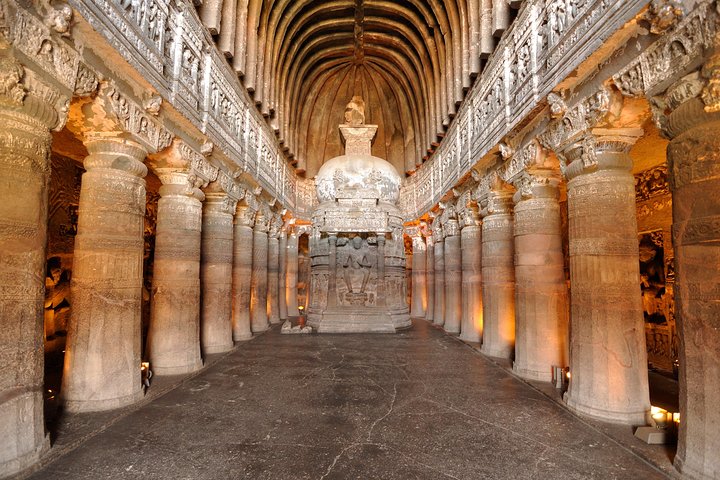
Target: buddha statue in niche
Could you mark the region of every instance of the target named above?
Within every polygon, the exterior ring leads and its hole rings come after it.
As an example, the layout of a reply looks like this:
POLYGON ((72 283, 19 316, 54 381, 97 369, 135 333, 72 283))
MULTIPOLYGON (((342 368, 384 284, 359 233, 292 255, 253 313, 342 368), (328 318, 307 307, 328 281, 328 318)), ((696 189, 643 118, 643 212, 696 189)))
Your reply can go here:
POLYGON ((354 293, 364 294, 370 274, 370 270, 372 265, 368 258, 366 249, 363 249, 363 241, 361 237, 355 235, 350 242, 352 247, 349 251, 344 266, 344 280, 348 289, 348 294, 356 294, 354 293), (361 287, 357 293, 353 287, 353 277, 362 276, 361 287))

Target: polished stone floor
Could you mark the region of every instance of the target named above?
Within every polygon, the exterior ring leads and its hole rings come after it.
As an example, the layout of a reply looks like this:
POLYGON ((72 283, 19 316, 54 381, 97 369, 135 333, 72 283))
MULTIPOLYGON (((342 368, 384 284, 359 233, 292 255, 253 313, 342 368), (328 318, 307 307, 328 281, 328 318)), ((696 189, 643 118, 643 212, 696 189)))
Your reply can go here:
POLYGON ((32 479, 386 479, 653 479, 666 477, 626 449, 462 343, 421 321, 415 321, 412 329, 398 335, 280 335, 278 327, 244 344, 200 374, 120 419, 34 475, 32 479))

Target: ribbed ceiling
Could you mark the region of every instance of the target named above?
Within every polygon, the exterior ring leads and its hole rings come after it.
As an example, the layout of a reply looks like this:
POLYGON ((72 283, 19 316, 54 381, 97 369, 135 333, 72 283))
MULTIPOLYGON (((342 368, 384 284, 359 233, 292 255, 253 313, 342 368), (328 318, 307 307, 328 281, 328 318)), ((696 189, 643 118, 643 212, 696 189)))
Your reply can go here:
POLYGON ((301 172, 313 177, 323 162, 343 152, 337 126, 342 121, 345 106, 353 95, 361 95, 366 103, 366 122, 380 125, 372 153, 388 160, 401 172, 411 173, 436 146, 481 65, 481 59, 493 51, 494 40, 509 24, 511 13, 508 0, 328 0, 206 0, 198 10, 204 23, 217 40, 218 48, 224 52, 301 172))

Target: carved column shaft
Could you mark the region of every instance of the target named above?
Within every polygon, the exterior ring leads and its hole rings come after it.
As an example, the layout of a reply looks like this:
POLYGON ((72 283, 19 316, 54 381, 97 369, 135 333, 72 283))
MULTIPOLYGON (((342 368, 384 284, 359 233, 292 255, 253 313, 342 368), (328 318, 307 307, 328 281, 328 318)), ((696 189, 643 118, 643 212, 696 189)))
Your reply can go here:
POLYGON ((481 351, 490 356, 510 359, 514 353, 515 335, 515 287, 512 201, 510 192, 491 193, 491 211, 483 218, 482 231, 482 279, 483 315, 483 340, 481 351))
POLYGON ((440 326, 444 325, 445 293, 445 265, 444 244, 444 240, 442 237, 438 237, 435 241, 434 246, 434 261, 435 283, 434 305, 433 322, 436 325, 440 326))
POLYGON ((432 322, 434 316, 435 302, 435 261, 434 257, 435 253, 434 245, 432 237, 426 237, 426 291, 427 297, 425 319, 432 322))
POLYGON ((279 238, 274 235, 270 235, 268 239, 268 283, 267 304, 268 318, 271 324, 276 324, 280 322, 279 302, 280 304, 279 287, 279 238))
MULTIPOLYGON (((45 435, 43 412, 43 307, 44 303, 47 226, 47 196, 49 172, 50 135, 49 128, 31 109, 26 113, 0 107, 0 234, 0 346, 5 363, 0 371, 0 432, 4 433, 0 441, 0 471, 9 474, 23 470, 39 460, 40 454, 49 447, 49 436, 45 435)), ((36 99, 28 96, 25 100, 26 106, 35 106, 36 99)), ((22 73, 18 64, 18 82, 22 73)), ((6 69, 3 74, 11 75, 6 69)))
POLYGON ((189 373, 202 367, 202 359, 200 349, 200 255, 202 216, 202 200, 204 196, 200 190, 189 185, 187 170, 172 168, 156 170, 163 184, 159 192, 161 196, 158 202, 156 239, 154 259, 152 316, 148 337, 148 349, 153 372, 162 375, 173 375, 189 373))
POLYGON ((466 225, 461 232, 462 284, 462 322, 460 339, 471 342, 481 342, 483 327, 482 275, 482 227, 478 225, 466 225))
POLYGON ((203 354, 210 354, 228 351, 233 348, 232 321, 233 224, 233 216, 235 206, 224 193, 206 193, 206 199, 203 210, 201 267, 202 303, 201 336, 201 345, 203 354))
POLYGON ((568 339, 567 296, 562 245, 561 219, 557 185, 560 180, 547 176, 529 176, 524 179, 527 183, 515 194, 514 223, 515 247, 515 288, 516 338, 514 370, 521 377, 532 380, 552 381, 552 366, 568 366, 568 339))
POLYGON ((288 318, 287 286, 287 233, 282 230, 279 240, 279 268, 278 277, 279 281, 278 290, 279 314, 280 319, 284 320, 288 318))
POLYGON ((243 341, 252 338, 250 311, 251 285, 253 258, 253 233, 251 216, 247 206, 238 206, 236 211, 234 227, 232 295, 232 328, 234 341, 243 341))
POLYGON ((379 233, 377 237, 377 285, 376 302, 378 306, 386 306, 386 295, 385 258, 385 247, 386 239, 384 233, 379 233))
POLYGON ((65 408, 71 411, 96 411, 116 408, 138 401, 143 396, 140 371, 141 355, 141 314, 144 244, 144 216, 146 200, 145 177, 148 169, 143 163, 147 152, 137 144, 128 140, 97 137, 86 142, 89 154, 84 163, 86 170, 82 177, 79 209, 78 230, 75 243, 71 289, 72 306, 67 341, 62 392, 65 408))
POLYGON ((459 229, 458 221, 450 218, 444 226, 445 237, 444 242, 444 266, 445 270, 444 281, 445 287, 444 310, 444 328, 448 333, 459 334, 461 329, 462 303, 462 260, 461 239, 459 229))
MULTIPOLYGON (((720 113, 706 113, 700 100, 695 98, 677 107, 668 120, 672 140, 668 148, 668 156, 673 198, 673 237, 676 270, 675 301, 680 343, 680 412, 681 420, 675 466, 689 478, 714 478, 720 471, 720 433, 716 427, 720 422, 720 305, 720 217, 720 113)), ((716 60, 716 68, 720 71, 720 61, 716 60)))
POLYGON ((412 237, 413 250, 412 261, 412 289, 411 318, 421 318, 425 315, 426 297, 426 265, 427 261, 426 254, 426 248, 424 239, 418 231, 412 237))
POLYGON ((267 307, 268 279, 268 246, 267 220, 261 217, 256 222, 253 232, 253 251, 252 276, 250 306, 251 324, 252 333, 264 332, 269 326, 267 307))
POLYGON ((329 267, 327 299, 327 307, 335 307, 337 304, 337 236, 333 234, 328 236, 329 248, 329 261, 328 263, 329 267))
POLYGON ((295 317, 299 315, 297 295, 298 281, 298 270, 299 264, 298 253, 299 235, 294 231, 288 236, 286 270, 287 268, 287 281, 286 296, 288 308, 288 317, 295 317))
POLYGON ((568 178, 569 244, 571 291, 570 366, 572 377, 566 399, 568 406, 579 413, 607 421, 643 425, 649 405, 646 346, 640 290, 639 259, 634 179, 631 173, 632 162, 627 152, 637 136, 617 131, 596 130, 589 141, 573 144, 565 153, 569 163, 565 173, 568 178))

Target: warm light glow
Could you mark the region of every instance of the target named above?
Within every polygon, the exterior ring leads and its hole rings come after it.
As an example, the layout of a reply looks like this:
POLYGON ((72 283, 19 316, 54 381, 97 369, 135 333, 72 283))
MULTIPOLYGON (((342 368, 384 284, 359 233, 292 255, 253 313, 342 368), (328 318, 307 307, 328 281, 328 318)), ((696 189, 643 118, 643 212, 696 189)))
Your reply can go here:
POLYGON ((663 413, 663 414, 667 413, 667 411, 659 407, 653 406, 651 406, 651 414, 653 417, 653 419, 656 414, 663 413))
POLYGON ((672 416, 672 421, 677 424, 681 423, 680 422, 680 414, 678 413, 673 413, 672 416))
POLYGON ((145 371, 148 370, 149 370, 149 362, 142 362, 141 365, 141 370, 145 371))
POLYGON ((298 305, 298 310, 302 311, 304 310, 304 306, 300 305, 299 307, 298 305))
POLYGON ((566 374, 566 378, 569 379, 571 378, 571 374, 570 371, 567 371, 566 374))

